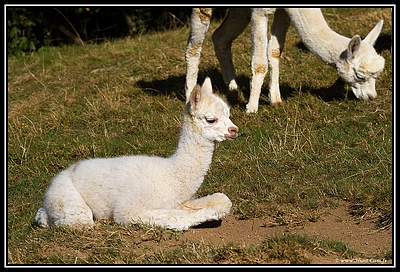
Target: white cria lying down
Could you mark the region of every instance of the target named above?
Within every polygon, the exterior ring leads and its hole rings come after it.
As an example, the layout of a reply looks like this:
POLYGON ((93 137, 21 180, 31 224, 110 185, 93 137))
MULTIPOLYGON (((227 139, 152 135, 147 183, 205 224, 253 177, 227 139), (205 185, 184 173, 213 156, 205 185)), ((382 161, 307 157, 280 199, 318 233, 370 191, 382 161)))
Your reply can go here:
POLYGON ((93 226, 95 220, 112 220, 120 224, 142 223, 177 230, 186 230, 190 227, 209 221, 220 220, 229 214, 232 204, 229 198, 224 193, 217 193, 196 199, 195 195, 202 183, 211 163, 216 142, 236 139, 238 128, 230 119, 230 110, 226 102, 212 92, 211 80, 207 77, 202 86, 196 85, 193 90, 184 112, 179 141, 176 151, 169 158, 143 155, 88 159, 75 163, 55 176, 44 197, 44 205, 38 211, 35 218, 39 226, 46 227, 50 225, 63 226, 93 226))

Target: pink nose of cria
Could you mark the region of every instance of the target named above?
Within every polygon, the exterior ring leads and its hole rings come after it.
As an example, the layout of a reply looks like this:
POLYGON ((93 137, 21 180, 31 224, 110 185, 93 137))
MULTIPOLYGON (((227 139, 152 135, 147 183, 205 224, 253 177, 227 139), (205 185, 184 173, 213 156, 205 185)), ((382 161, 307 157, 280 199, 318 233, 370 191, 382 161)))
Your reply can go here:
POLYGON ((233 139, 237 137, 237 133, 239 129, 238 128, 234 126, 230 126, 229 128, 228 126, 228 130, 229 134, 226 134, 226 138, 231 139, 233 139))

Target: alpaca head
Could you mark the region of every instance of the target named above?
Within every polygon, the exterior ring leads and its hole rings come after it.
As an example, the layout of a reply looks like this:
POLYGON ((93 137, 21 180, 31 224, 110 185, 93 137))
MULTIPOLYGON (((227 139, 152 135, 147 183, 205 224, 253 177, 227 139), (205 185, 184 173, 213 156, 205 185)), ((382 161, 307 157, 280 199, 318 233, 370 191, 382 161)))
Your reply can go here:
POLYGON ((376 98, 377 94, 375 88, 375 81, 379 74, 383 71, 385 62, 384 58, 376 53, 375 49, 373 47, 380 33, 383 24, 383 20, 380 20, 376 26, 371 31, 364 40, 361 40, 360 36, 358 35, 353 36, 350 41, 346 50, 340 55, 340 60, 337 64, 338 73, 342 80, 348 84, 356 97, 361 100, 367 101, 376 98))
POLYGON ((226 102, 212 92, 211 80, 207 76, 202 86, 196 85, 191 93, 189 101, 186 106, 186 112, 187 116, 190 116, 191 123, 196 131, 200 133, 204 138, 212 142, 220 142, 227 139, 232 140, 236 138, 238 130, 238 128, 230 119, 230 109, 226 102))

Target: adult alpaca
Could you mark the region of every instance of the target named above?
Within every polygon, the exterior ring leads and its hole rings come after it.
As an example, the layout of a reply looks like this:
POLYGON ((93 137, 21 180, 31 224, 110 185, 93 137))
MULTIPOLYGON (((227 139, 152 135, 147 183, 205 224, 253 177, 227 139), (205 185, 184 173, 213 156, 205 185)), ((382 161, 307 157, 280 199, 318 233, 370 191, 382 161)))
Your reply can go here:
MULTIPOLYGON (((320 8, 286 8, 282 9, 268 8, 230 8, 224 20, 218 29, 212 34, 216 55, 220 64, 223 78, 230 91, 237 92, 236 76, 233 66, 231 52, 231 44, 251 21, 252 53, 251 65, 252 73, 249 102, 246 106, 247 113, 255 113, 258 109, 258 102, 263 82, 269 66, 270 70, 269 98, 272 105, 282 104, 279 87, 279 58, 283 49, 287 30, 291 22, 292 22, 300 38, 307 48, 321 60, 331 66, 336 68, 341 79, 348 84, 357 98, 365 101, 376 98, 375 81, 378 75, 384 70, 384 58, 378 55, 373 47, 381 31, 384 20, 380 20, 363 41, 358 34, 350 39, 335 32, 327 25, 320 8), (267 44, 267 29, 268 19, 270 14, 274 14, 274 20, 272 24, 270 40, 267 44)), ((186 85, 186 96, 189 88, 195 84, 198 70, 198 63, 194 59, 200 57, 201 45, 208 27, 209 21, 202 21, 202 27, 196 19, 196 14, 201 14, 193 9, 191 20, 191 31, 186 51, 187 68, 186 85)))
POLYGON ((212 93, 212 87, 210 79, 206 78, 202 87, 196 85, 193 90, 184 112, 179 142, 176 150, 170 157, 166 158, 152 156, 127 156, 112 158, 100 158, 85 160, 74 164, 54 177, 44 197, 44 205, 38 211, 35 219, 40 226, 45 227, 50 225, 63 226, 92 226, 95 219, 102 219, 113 220, 119 224, 142 223, 160 226, 164 228, 184 230, 207 221, 218 220, 226 216, 229 212, 232 204, 225 194, 217 193, 196 199, 194 197, 203 180, 212 160, 215 143, 236 138, 238 129, 229 118, 230 112, 228 105, 220 98, 212 93))

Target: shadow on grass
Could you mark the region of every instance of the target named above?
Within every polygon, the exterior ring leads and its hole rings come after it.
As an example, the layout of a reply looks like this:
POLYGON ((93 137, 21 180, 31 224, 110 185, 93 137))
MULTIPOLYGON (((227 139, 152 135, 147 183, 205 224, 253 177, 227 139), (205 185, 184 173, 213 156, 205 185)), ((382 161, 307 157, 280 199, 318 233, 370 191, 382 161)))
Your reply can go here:
MULTIPOLYGON (((250 94, 249 84, 251 79, 244 75, 238 75, 236 81, 239 87, 239 92, 230 92, 224 84, 220 70, 216 68, 213 68, 205 71, 199 71, 198 81, 201 85, 206 77, 210 77, 212 82, 213 87, 217 92, 226 97, 230 105, 245 108, 250 94)), ((175 97, 184 102, 186 100, 184 87, 186 79, 186 75, 179 75, 160 80, 150 81, 138 80, 137 85, 138 87, 143 89, 144 92, 150 95, 158 96, 158 95, 175 97)), ((352 92, 346 92, 345 84, 339 77, 334 84, 326 88, 315 89, 308 86, 302 86, 302 92, 308 93, 321 99, 326 102, 348 99, 356 99, 352 92)), ((296 95, 299 91, 286 84, 282 84, 280 87, 281 95, 282 99, 285 100, 296 95)), ((263 85, 262 91, 259 102, 260 105, 269 105, 268 98, 268 86, 266 81, 263 85)))
POLYGON ((340 101, 346 99, 353 100, 357 100, 357 99, 353 93, 354 92, 347 92, 346 90, 344 81, 340 78, 338 78, 332 85, 326 88, 313 89, 309 89, 306 91, 314 96, 318 97, 324 101, 327 102, 336 101, 340 101))
POLYGON ((193 227, 191 228, 198 229, 209 228, 213 228, 220 227, 222 222, 222 220, 215 220, 213 221, 205 222, 199 225, 193 227))
POLYGON ((184 75, 180 75, 178 76, 170 77, 166 79, 151 81, 138 80, 137 85, 138 87, 143 89, 144 92, 150 95, 157 96, 159 95, 176 97, 181 100, 185 102, 185 93, 184 88, 186 79, 184 75))
MULTIPOLYGON (((324 101, 324 102, 341 101, 346 99, 351 100, 358 100, 353 93, 346 91, 345 84, 339 77, 331 86, 324 88, 319 88, 317 89, 306 85, 301 87, 301 91, 290 86, 286 84, 280 85, 280 89, 281 97, 283 102, 291 97, 295 97, 299 92, 308 93, 324 101)), ((268 89, 263 88, 262 92, 262 96, 268 97, 268 89)), ((265 99, 260 99, 259 104, 269 104, 269 102, 265 99)))
POLYGON ((384 34, 379 36, 374 46, 378 54, 379 54, 384 50, 386 49, 392 51, 392 35, 391 35, 384 34))
MULTIPOLYGON (((141 87, 145 93, 156 96, 158 95, 171 96, 176 97, 182 101, 186 101, 185 94, 185 87, 186 75, 180 75, 176 76, 173 76, 166 79, 151 81, 138 80, 137 85, 140 89, 141 87)), ((203 71, 199 71, 198 76, 198 83, 201 84, 203 83, 206 77, 210 77, 213 87, 216 91, 222 95, 228 96, 229 92, 223 81, 222 76, 219 69, 214 68, 203 71)), ((237 82, 239 86, 244 86, 248 85, 249 79, 242 76, 237 76, 237 82)), ((249 94, 248 90, 244 90, 249 94)))

